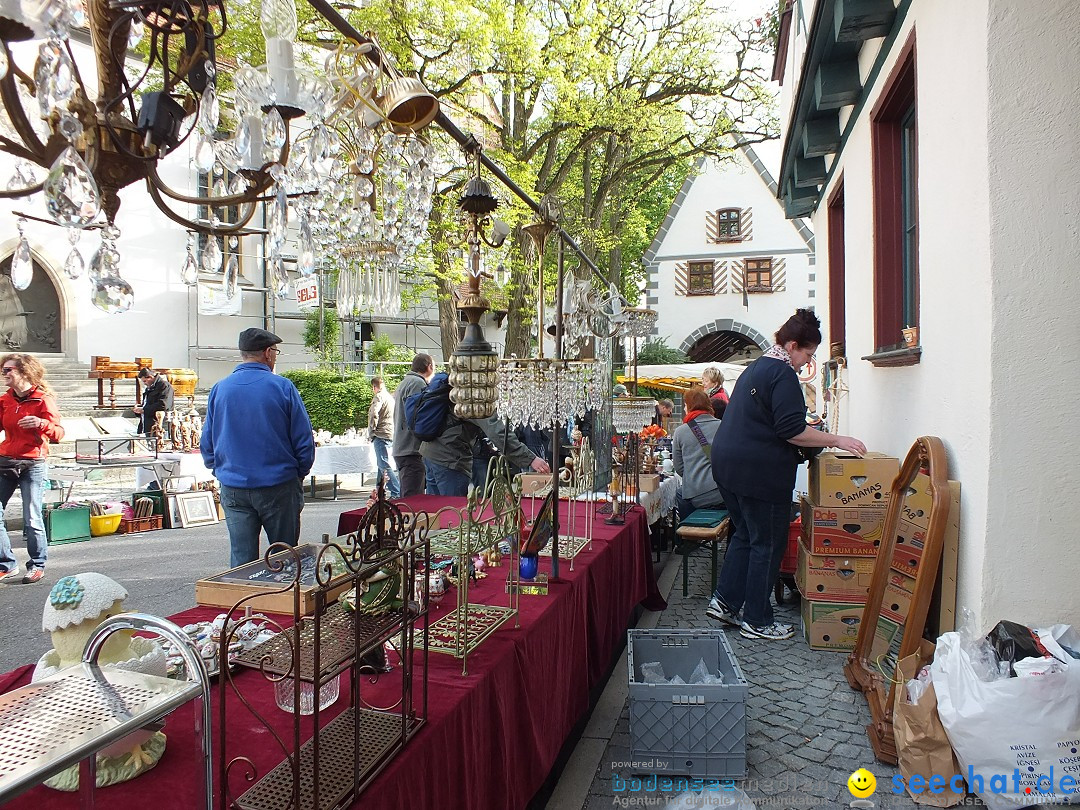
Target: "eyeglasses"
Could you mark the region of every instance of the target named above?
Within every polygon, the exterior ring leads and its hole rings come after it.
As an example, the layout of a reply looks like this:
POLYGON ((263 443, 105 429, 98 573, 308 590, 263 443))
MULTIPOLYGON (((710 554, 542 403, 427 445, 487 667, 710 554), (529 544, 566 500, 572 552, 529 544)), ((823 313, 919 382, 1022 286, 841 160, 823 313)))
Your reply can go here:
POLYGON ((281 354, 281 350, 275 347, 268 347, 271 351, 275 352, 275 354, 279 355, 281 354))
POLYGON ((8 374, 17 371, 17 367, 13 366, 8 367, 4 367, 0 370, 4 374, 8 374))

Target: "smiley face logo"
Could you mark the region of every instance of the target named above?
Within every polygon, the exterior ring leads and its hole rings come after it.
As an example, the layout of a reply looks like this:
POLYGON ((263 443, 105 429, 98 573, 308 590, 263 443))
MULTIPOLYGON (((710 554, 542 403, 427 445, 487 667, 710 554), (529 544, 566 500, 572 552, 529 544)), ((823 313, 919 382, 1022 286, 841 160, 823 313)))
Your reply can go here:
POLYGON ((876 789, 876 778, 871 772, 864 768, 860 768, 850 775, 847 783, 850 793, 857 798, 865 798, 873 794, 876 789))

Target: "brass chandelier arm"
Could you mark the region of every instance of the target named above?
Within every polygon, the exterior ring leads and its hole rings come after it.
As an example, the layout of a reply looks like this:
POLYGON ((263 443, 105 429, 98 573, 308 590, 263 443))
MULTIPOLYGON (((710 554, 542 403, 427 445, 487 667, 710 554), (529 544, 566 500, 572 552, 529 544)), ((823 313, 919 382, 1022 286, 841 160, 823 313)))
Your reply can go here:
MULTIPOLYGON (((42 166, 46 166, 46 152, 45 145, 39 138, 28 120, 15 84, 16 71, 9 69, 7 75, 0 79, 0 99, 16 132, 22 140, 30 159, 42 166)), ((9 52, 5 43, 4 50, 9 65, 14 65, 9 52)), ((12 150, 5 148, 10 154, 16 154, 12 150)), ((31 81, 30 87, 34 87, 31 81)))
POLYGON ((201 206, 214 207, 219 208, 252 203, 273 184, 273 180, 267 172, 260 172, 257 176, 255 185, 243 193, 219 197, 194 196, 183 194, 172 189, 161 179, 158 173, 156 162, 149 165, 147 176, 147 182, 162 194, 178 202, 201 206))
MULTIPOLYGON (((0 135, 0 150, 16 157, 25 159, 37 163, 37 155, 27 149, 21 144, 19 144, 4 136, 0 135)), ((26 191, 27 194, 40 190, 40 185, 34 188, 26 191)))
MULTIPOLYGON (((0 190, 0 198, 12 199, 14 198, 31 195, 43 189, 44 181, 24 189, 4 190, 0 190)), ((5 149, 4 151, 9 151, 5 149)))
POLYGON ((148 176, 146 182, 148 192, 161 212, 187 230, 216 235, 229 235, 243 230, 254 214, 257 207, 254 202, 245 203, 247 209, 241 212, 236 223, 223 223, 217 226, 191 220, 172 210, 165 198, 148 176))

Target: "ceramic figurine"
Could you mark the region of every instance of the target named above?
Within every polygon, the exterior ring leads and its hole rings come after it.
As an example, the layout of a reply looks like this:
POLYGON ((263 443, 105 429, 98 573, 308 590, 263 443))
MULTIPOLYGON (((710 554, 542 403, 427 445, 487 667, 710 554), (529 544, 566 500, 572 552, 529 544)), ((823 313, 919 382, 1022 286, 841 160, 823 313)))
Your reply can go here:
MULTIPOLYGON (((123 601, 127 596, 126 590, 112 579, 99 573, 88 572, 61 578, 50 591, 43 612, 43 630, 50 633, 54 647, 39 660, 32 677, 33 682, 80 662, 86 643, 99 624, 106 618, 123 612, 123 601)), ((129 780, 154 767, 164 753, 166 738, 162 732, 139 730, 97 753, 97 788, 129 780)), ((98 663, 126 670, 165 677, 167 673, 167 655, 156 640, 132 636, 131 631, 118 631, 109 636, 97 657, 98 663)), ((46 781, 46 786, 65 791, 78 791, 79 767, 74 765, 46 781)))

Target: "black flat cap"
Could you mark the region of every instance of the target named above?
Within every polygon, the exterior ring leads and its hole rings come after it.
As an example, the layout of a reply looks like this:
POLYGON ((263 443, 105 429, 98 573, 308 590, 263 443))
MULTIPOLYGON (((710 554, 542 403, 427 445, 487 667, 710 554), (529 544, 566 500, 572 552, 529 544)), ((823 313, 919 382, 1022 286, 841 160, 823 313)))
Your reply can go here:
POLYGON ((282 342, 282 339, 276 335, 264 329, 258 328, 250 328, 241 332, 239 336, 238 347, 241 352, 258 352, 282 342))

